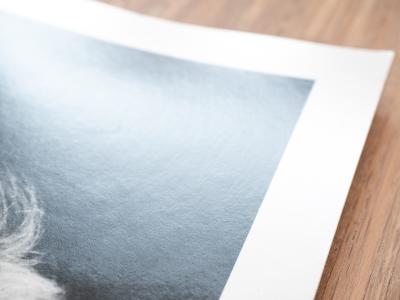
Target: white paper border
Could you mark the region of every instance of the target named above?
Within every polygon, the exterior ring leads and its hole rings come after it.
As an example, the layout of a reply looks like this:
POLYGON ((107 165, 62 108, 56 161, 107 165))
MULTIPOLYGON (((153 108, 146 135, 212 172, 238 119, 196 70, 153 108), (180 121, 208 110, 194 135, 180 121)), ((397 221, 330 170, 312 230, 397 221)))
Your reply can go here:
POLYGON ((137 14, 96 2, 75 0, 64 1, 54 0, 27 1, 19 0, 0 0, 0 10, 17 14, 62 28, 114 43, 170 56, 229 67, 286 76, 313 79, 315 83, 249 234, 223 292, 221 299, 312 299, 315 294, 350 185, 394 54, 389 51, 373 51, 336 47, 276 37, 180 24, 137 14))

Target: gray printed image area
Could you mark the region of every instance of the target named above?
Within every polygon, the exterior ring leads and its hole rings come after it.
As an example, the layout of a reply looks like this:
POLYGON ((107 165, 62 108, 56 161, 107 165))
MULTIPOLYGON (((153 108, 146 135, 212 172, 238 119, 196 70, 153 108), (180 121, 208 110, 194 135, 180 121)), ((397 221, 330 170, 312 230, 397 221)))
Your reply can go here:
POLYGON ((257 73, 192 62, 119 46, 5 14, 0 15, 0 161, 28 179, 35 188, 43 213, 43 233, 35 250, 41 253, 41 263, 35 267, 44 277, 53 279, 66 291, 66 299, 175 299, 218 299, 226 283, 312 87, 313 81, 257 73))

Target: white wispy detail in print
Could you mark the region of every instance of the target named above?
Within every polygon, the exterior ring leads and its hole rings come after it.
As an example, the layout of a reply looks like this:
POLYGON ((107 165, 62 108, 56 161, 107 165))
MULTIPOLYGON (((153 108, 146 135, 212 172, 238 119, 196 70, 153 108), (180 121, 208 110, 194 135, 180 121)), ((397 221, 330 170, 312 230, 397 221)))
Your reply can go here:
POLYGON ((34 267, 39 261, 39 253, 35 252, 34 249, 41 235, 41 221, 43 213, 39 206, 33 187, 26 183, 18 179, 8 171, 1 172, 0 179, 0 300, 58 300, 64 298, 64 291, 54 281, 44 277, 37 272, 34 267))

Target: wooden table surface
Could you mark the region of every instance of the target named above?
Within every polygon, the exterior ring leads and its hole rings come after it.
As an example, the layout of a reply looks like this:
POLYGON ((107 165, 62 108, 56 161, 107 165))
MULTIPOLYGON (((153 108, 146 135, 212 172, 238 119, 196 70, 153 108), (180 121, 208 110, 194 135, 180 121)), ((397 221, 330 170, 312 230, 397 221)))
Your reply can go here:
MULTIPOLYGON (((400 299, 400 58, 396 57, 361 158, 333 243, 317 293, 316 299, 400 299)), ((103 0, 103 1, 142 13, 173 20, 209 26, 276 35, 339 45, 380 49, 389 49, 400 50, 400 0, 218 0, 103 0)))

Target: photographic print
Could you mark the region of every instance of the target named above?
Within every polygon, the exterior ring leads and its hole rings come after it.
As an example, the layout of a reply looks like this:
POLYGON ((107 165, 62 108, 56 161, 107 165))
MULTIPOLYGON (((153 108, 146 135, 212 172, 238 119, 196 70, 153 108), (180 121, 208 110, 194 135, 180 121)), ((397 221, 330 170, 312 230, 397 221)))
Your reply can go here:
POLYGON ((21 299, 34 293, 46 299, 218 299, 226 283, 313 86, 313 80, 246 71, 175 58, 118 45, 52 27, 5 13, 0 13, 0 161, 1 165, 0 206, 0 299, 21 299))

